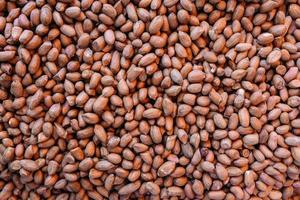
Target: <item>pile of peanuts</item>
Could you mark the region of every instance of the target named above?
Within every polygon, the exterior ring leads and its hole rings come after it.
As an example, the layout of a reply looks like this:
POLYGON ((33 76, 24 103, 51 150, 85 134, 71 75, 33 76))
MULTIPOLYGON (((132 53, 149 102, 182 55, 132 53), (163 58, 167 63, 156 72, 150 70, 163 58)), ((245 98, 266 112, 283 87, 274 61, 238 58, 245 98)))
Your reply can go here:
POLYGON ((256 200, 298 199, 300 192, 300 0, 87 0, 0 0, 0 200, 32 200, 47 199, 52 200, 155 199, 256 200))

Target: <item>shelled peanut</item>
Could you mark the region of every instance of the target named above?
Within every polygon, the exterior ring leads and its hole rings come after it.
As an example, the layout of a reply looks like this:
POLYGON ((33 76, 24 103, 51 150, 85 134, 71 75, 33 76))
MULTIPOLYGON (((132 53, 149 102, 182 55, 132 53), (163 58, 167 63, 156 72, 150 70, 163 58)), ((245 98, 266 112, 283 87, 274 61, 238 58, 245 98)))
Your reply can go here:
POLYGON ((10 0, 0 0, 0 200, 39 199, 61 200, 90 199, 100 200, 105 199, 208 199, 219 200, 298 199, 300 192, 300 1, 294 0, 227 0, 67 0, 10 0))

